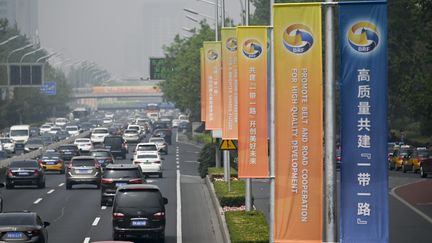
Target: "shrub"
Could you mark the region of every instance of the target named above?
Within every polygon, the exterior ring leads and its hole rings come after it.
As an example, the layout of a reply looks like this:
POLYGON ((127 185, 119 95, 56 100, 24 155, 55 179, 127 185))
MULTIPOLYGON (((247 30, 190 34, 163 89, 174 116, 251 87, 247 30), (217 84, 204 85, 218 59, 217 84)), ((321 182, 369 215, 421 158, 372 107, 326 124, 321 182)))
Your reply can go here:
POLYGON ((215 145, 211 143, 208 143, 204 145, 204 146, 201 150, 199 155, 198 162, 200 162, 198 169, 199 175, 203 178, 207 175, 209 166, 210 167, 214 167, 215 165, 215 145))
MULTIPOLYGON (((223 178, 224 176, 224 168, 220 167, 221 168, 213 167, 209 167, 208 170, 208 174, 210 178, 210 180, 214 181, 214 178, 223 178)), ((232 167, 230 171, 231 177, 238 177, 237 170, 233 168, 232 167)))
POLYGON ((230 207, 239 207, 245 204, 245 185, 244 181, 231 181, 230 184, 230 191, 228 191, 228 183, 221 181, 217 181, 213 182, 215 190, 215 192, 219 200, 221 207, 227 206, 230 207))
POLYGON ((212 142, 212 138, 210 134, 209 134, 203 133, 205 134, 199 134, 194 136, 193 140, 199 143, 203 143, 205 144, 210 143, 212 142))
POLYGON ((265 217, 263 213, 259 211, 252 211, 248 212, 244 211, 239 211, 235 212, 225 212, 226 219, 228 228, 230 233, 231 243, 239 243, 254 242, 261 243, 268 242, 269 238, 269 229, 265 217))

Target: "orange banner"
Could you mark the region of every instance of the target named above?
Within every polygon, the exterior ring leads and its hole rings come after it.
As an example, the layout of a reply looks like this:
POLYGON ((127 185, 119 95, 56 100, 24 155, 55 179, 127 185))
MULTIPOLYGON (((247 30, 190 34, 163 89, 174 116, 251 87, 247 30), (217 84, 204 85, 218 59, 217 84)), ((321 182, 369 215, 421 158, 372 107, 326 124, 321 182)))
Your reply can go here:
POLYGON ((237 38, 239 46, 237 51, 238 63, 238 72, 239 90, 238 94, 239 112, 239 122, 238 129, 239 133, 238 146, 238 174, 239 178, 268 178, 269 173, 268 154, 268 130, 267 91, 268 87, 267 72, 268 55, 267 50, 268 28, 263 26, 242 26, 237 28, 237 38))
POLYGON ((222 85, 223 93, 223 131, 222 138, 225 139, 238 140, 238 90, 237 49, 237 45, 236 28, 222 28, 221 32, 222 52, 222 66, 223 80, 222 85))
POLYGON ((201 117, 201 121, 205 121, 205 117, 206 113, 205 114, 206 100, 206 92, 205 65, 205 61, 204 59, 205 57, 203 48, 200 48, 200 93, 201 117))
POLYGON ((275 193, 275 242, 283 242, 298 243, 307 242, 322 243, 322 237, 323 167, 323 129, 322 64, 321 3, 307 3, 305 4, 280 4, 274 5, 275 92, 275 123, 276 127, 275 136, 276 153, 275 178, 276 189, 275 193))
POLYGON ((205 65, 206 93, 206 102, 205 100, 206 108, 205 106, 206 114, 205 118, 206 124, 206 130, 222 130, 222 101, 221 68, 221 42, 204 42, 203 46, 205 58, 205 65))

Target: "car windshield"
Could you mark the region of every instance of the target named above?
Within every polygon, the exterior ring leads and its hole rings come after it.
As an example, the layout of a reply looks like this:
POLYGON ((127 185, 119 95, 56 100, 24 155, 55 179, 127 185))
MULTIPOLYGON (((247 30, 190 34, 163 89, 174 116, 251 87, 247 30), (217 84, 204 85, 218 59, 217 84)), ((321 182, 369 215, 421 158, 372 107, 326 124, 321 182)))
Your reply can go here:
POLYGON ((162 143, 166 141, 162 138, 153 138, 149 140, 149 142, 162 143))
POLYGON ((72 166, 76 167, 87 166, 95 166, 95 161, 92 159, 76 159, 72 161, 72 166))
POLYGON ((10 139, 0 139, 0 142, 3 143, 12 143, 12 140, 10 139))
POLYGON ((119 192, 116 198, 117 202, 117 206, 121 208, 157 208, 163 205, 162 197, 159 191, 153 190, 128 190, 119 192))
POLYGON ((90 155, 94 157, 108 157, 112 156, 110 154, 110 152, 106 151, 92 151, 90 155))
POLYGON ((78 143, 90 143, 90 140, 88 139, 76 139, 75 142, 78 143))
POLYGON ((139 145, 137 149, 137 151, 156 151, 157 149, 156 145, 139 145))
POLYGON ((54 131, 60 131, 62 129, 57 127, 56 128, 52 128, 49 130, 54 131))
POLYGON ((66 127, 66 130, 69 131, 76 131, 79 129, 76 127, 66 127))
POLYGON ((43 143, 42 139, 30 139, 32 140, 28 140, 27 144, 42 144, 43 143))
POLYGON ((10 136, 27 136, 29 135, 29 131, 27 130, 11 130, 10 132, 10 136))
POLYGON ((92 132, 95 134, 104 134, 108 133, 108 130, 106 129, 96 129, 92 132))
POLYGON ((34 217, 30 215, 14 213, 3 213, 5 214, 0 214, 0 226, 11 226, 30 225, 34 225, 35 223, 34 217))
POLYGON ((65 150, 72 151, 70 150, 74 151, 72 150, 77 150, 77 147, 75 146, 63 146, 58 148, 60 149, 58 150, 65 150))
POLYGON ((10 167, 13 168, 30 167, 38 167, 38 163, 35 161, 13 161, 12 163, 11 161, 10 167))
POLYGON ((126 134, 138 134, 137 130, 127 130, 123 133, 126 134))
POLYGON ((43 155, 42 159, 55 158, 57 158, 57 160, 60 156, 60 154, 56 152, 49 152, 51 153, 47 153, 43 155))
POLYGON ((430 152, 426 150, 422 150, 418 151, 418 156, 421 158, 428 158, 430 156, 430 152))
POLYGON ((138 157, 136 158, 141 159, 151 159, 156 158, 157 160, 158 156, 155 154, 140 154, 136 156, 138 157))
POLYGON ((111 169, 107 170, 104 170, 103 175, 104 178, 140 178, 141 175, 140 174, 138 169, 111 169))

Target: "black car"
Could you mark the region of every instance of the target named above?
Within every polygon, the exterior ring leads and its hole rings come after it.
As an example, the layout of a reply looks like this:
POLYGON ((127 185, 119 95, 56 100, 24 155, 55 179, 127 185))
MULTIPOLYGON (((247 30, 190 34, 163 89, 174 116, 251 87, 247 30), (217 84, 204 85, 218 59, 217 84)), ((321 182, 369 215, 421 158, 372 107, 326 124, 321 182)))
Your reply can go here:
POLYGON ((159 189, 156 185, 145 184, 141 185, 128 185, 118 188, 115 197, 113 205, 112 216, 113 239, 118 240, 131 237, 138 238, 153 238, 163 242, 165 237, 165 226, 166 222, 165 211, 165 206, 168 202, 167 198, 163 197, 159 189))
POLYGON ((37 213, 33 212, 7 212, 3 213, 0 213, 0 242, 34 242, 43 243, 48 242, 48 232, 46 228, 51 224, 48 222, 44 222, 37 213))
POLYGON ((124 164, 110 164, 104 169, 101 181, 101 205, 106 205, 113 200, 116 190, 120 186, 131 184, 140 184, 145 183, 144 175, 142 173, 138 165, 124 164))
POLYGON ((99 164, 104 168, 109 164, 113 164, 114 162, 114 158, 109 149, 94 149, 92 150, 91 150, 89 155, 95 157, 99 164))
POLYGON ((45 174, 43 169, 39 163, 35 160, 24 160, 20 161, 15 161, 11 162, 6 171, 6 178, 5 180, 7 189, 11 189, 16 185, 35 185, 41 188, 45 188, 45 174))
POLYGON ((42 149, 44 145, 43 141, 40 137, 36 137, 34 138, 30 138, 27 142, 24 147, 25 153, 37 150, 42 149))
MULTIPOLYGON (((0 213, 3 212, 3 198, 1 194, 0 195, 0 213)), ((4 186, 4 184, 2 183, 0 183, 0 188, 3 188, 4 186)))
POLYGON ((61 155, 62 159, 66 162, 66 161, 70 161, 74 156, 79 156, 80 154, 78 147, 74 144, 69 144, 65 145, 61 145, 58 147, 58 151, 61 155))
POLYGON ((55 135, 55 140, 57 141, 61 141, 66 139, 70 137, 71 136, 68 131, 62 130, 60 131, 58 131, 55 135))
POLYGON ((172 144, 172 133, 171 129, 164 129, 160 128, 153 131, 152 136, 156 137, 160 137, 164 138, 166 142, 170 145, 172 144))
POLYGON ((122 136, 112 135, 108 135, 110 136, 105 136, 103 143, 105 148, 110 150, 113 156, 116 157, 121 157, 122 159, 126 159, 126 155, 128 150, 126 141, 124 140, 122 136))

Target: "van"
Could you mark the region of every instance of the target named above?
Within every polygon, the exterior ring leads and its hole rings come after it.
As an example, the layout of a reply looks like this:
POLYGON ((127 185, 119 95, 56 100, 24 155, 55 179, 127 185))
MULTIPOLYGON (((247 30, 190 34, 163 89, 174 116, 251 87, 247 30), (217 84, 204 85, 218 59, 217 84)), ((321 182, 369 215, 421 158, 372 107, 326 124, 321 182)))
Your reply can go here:
POLYGON ((121 157, 122 159, 126 159, 127 149, 127 145, 125 141, 122 137, 123 136, 110 135, 105 137, 103 142, 105 149, 109 149, 114 157, 121 157))
POLYGON ((10 127, 9 137, 17 143, 26 144, 30 136, 30 126, 28 125, 15 125, 10 127))

